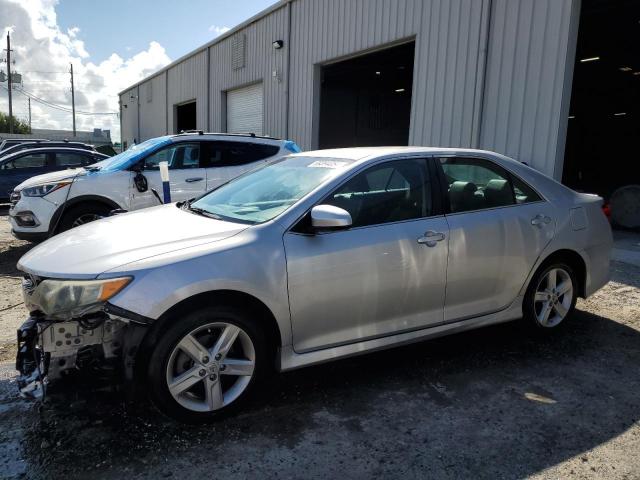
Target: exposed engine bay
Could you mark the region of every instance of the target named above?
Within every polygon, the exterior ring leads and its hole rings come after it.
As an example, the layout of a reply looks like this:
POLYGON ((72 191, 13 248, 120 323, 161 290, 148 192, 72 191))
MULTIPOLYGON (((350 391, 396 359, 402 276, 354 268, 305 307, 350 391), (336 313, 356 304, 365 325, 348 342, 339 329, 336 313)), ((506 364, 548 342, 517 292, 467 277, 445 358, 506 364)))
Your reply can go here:
POLYGON ((45 393, 48 382, 62 377, 70 371, 85 370, 95 368, 107 368, 123 356, 123 335, 127 328, 127 323, 117 319, 112 319, 104 313, 99 319, 94 317, 91 322, 83 321, 67 321, 61 322, 49 321, 36 317, 30 317, 18 331, 18 353, 16 367, 21 374, 18 380, 21 394, 33 398, 41 398, 45 393))
MULTIPOLYGON (((60 379, 73 372, 88 372, 102 376, 121 373, 125 379, 132 376, 135 353, 146 328, 139 319, 131 320, 125 316, 127 312, 113 311, 115 307, 106 303, 90 309, 89 313, 82 313, 77 316, 69 315, 66 319, 59 316, 51 317, 38 310, 33 310, 30 316, 17 331, 18 351, 16 359, 16 368, 20 373, 18 384, 21 395, 27 398, 40 399, 44 397, 50 381, 60 379)), ((23 290, 26 304, 38 296, 33 294, 35 285, 39 285, 42 280, 27 276, 23 282, 23 290)))

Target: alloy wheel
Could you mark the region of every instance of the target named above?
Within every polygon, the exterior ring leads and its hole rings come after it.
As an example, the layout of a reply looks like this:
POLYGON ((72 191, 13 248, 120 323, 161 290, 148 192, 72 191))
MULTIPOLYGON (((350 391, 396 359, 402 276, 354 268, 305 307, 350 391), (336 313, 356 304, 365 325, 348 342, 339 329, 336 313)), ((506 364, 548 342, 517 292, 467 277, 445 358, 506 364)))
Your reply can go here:
POLYGON ((573 284, 570 274, 565 270, 561 268, 552 268, 542 277, 537 287, 534 298, 534 310, 537 322, 543 327, 547 328, 551 328, 560 324, 567 315, 571 307, 574 293, 573 284))
POLYGON ((236 325, 223 322, 216 322, 199 327, 185 335, 173 349, 166 367, 166 378, 168 390, 174 399, 183 407, 194 412, 209 412, 218 410, 232 403, 245 391, 254 374, 256 356, 254 346, 248 334, 236 325))
POLYGON ((103 216, 96 214, 83 214, 85 215, 81 215, 72 222, 71 228, 74 228, 87 223, 104 218, 103 216))

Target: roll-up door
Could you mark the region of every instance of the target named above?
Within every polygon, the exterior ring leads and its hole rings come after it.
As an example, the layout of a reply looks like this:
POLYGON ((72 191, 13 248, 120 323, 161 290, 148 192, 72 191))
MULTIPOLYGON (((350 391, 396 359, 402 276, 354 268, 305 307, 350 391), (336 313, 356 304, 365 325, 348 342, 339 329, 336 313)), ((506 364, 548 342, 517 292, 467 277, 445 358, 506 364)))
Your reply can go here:
POLYGON ((263 135, 263 85, 261 83, 251 85, 247 87, 227 91, 227 132, 232 133, 254 133, 257 135, 263 135))

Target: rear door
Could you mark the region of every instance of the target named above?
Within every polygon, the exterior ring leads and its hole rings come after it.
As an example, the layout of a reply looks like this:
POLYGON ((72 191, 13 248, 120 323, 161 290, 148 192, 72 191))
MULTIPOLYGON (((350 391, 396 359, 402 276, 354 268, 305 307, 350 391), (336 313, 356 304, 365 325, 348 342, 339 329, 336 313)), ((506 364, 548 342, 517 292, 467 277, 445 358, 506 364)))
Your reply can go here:
POLYGON ((244 173, 260 166, 280 151, 278 146, 259 143, 244 140, 240 141, 224 141, 204 142, 203 153, 207 168, 207 190, 210 190, 244 173))
POLYGON ((143 160, 143 169, 142 174, 147 178, 148 190, 140 193, 134 185, 131 189, 131 200, 130 204, 132 210, 158 205, 159 201, 153 192, 154 189, 163 201, 163 188, 158 164, 162 161, 167 161, 169 166, 171 201, 180 201, 199 196, 205 192, 206 184, 206 170, 201 165, 201 145, 199 141, 174 143, 150 155, 143 160))
POLYGON ((15 187, 24 181, 32 177, 48 172, 48 165, 51 154, 31 152, 22 154, 15 157, 8 161, 4 161, 0 166, 0 198, 7 199, 15 187))
POLYGON ((531 187, 495 163, 485 159, 457 157, 438 158, 442 185, 448 206, 447 219, 450 231, 447 288, 444 315, 445 321, 449 322, 499 311, 509 306, 513 302, 542 251, 553 237, 555 228, 555 213, 551 205, 547 202, 531 187))

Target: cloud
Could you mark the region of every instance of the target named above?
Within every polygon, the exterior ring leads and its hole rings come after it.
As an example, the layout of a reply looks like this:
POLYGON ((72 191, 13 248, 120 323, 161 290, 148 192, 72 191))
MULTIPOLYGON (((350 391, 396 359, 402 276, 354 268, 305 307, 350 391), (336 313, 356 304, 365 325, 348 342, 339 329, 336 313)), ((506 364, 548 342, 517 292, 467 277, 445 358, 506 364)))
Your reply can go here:
MULTIPOLYGON (((8 30, 12 32, 12 54, 16 64, 11 67, 18 73, 23 73, 23 90, 47 101, 70 109, 71 103, 69 64, 73 62, 74 72, 76 110, 86 112, 119 112, 118 92, 163 67, 171 61, 163 47, 157 42, 151 41, 145 50, 130 54, 124 58, 115 53, 102 62, 94 62, 85 47, 80 28, 76 26, 63 30, 58 26, 55 8, 58 0, 0 0, 0 31, 3 42, 8 30)), ((32 99, 32 128, 71 129, 72 121, 70 114, 44 105, 32 99)), ((77 130, 91 130, 95 128, 111 129, 113 139, 120 139, 119 117, 115 116, 93 116, 76 114, 77 130)), ((27 119, 27 97, 14 90, 13 101, 14 116, 27 119)), ((8 112, 6 90, 0 87, 0 111, 8 112)))
POLYGON ((230 27, 224 26, 211 25, 208 30, 208 31, 213 33, 214 34, 214 38, 221 35, 225 33, 231 29, 230 27))

